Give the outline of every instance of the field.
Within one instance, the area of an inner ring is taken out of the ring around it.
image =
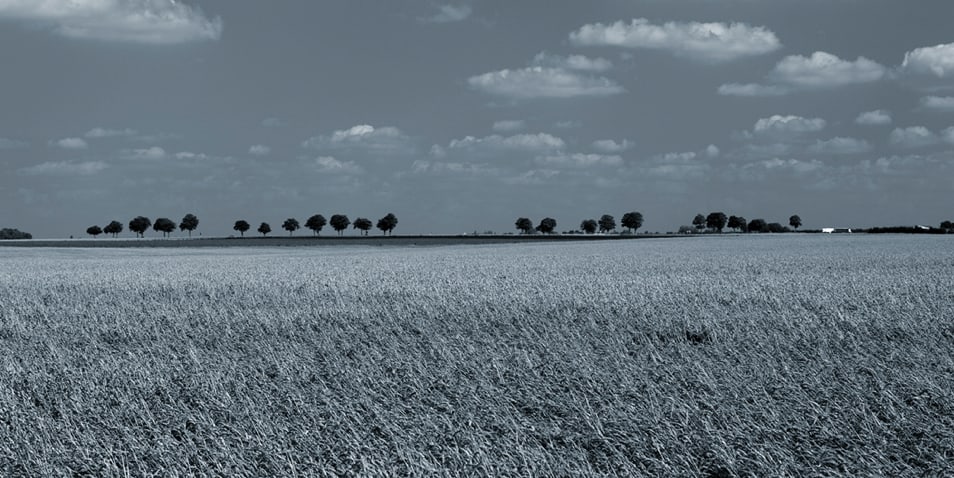
[[[546,243],[405,247],[98,249],[0,248],[0,475],[25,475],[390,476],[952,476],[954,470],[954,245],[948,237],[780,235],[575,243]]]

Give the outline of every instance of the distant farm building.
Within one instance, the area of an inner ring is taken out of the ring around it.
[[[852,230],[849,228],[823,228],[821,231],[828,234],[835,233],[852,233]]]

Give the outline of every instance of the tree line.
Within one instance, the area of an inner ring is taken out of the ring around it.
[[[313,231],[316,237],[328,223],[340,236],[350,225],[367,235],[373,224],[368,218],[356,218],[353,223],[347,215],[339,214],[332,215],[329,222],[320,214],[314,214],[305,223],[305,227]],[[145,216],[138,216],[129,221],[128,228],[139,237],[143,237],[150,227],[157,232],[162,232],[164,238],[176,230],[176,223],[165,217],[158,218],[153,222]],[[94,225],[87,228],[86,233],[94,237],[104,233],[116,237],[123,231],[124,227],[119,221],[113,220],[104,227]],[[391,235],[398,223],[397,217],[391,212],[377,221],[377,227],[386,235]],[[190,213],[183,217],[178,226],[180,231],[187,231],[190,236],[198,228],[199,220],[195,215]],[[291,235],[301,227],[296,218],[287,218],[281,226]],[[233,230],[238,231],[244,238],[244,233],[251,229],[251,225],[245,220],[237,220],[233,226]],[[271,226],[266,222],[262,222],[256,230],[264,236],[272,232]]]
[[[617,228],[615,217],[609,214],[603,214],[599,220],[593,219],[584,219],[579,226],[579,230],[586,234],[594,234],[598,231],[602,233],[610,233]],[[534,231],[545,234],[552,234],[558,225],[555,219],[548,217],[541,220],[535,228],[531,219],[524,217],[519,217],[515,223],[515,227],[523,234],[533,234]],[[642,227],[644,220],[643,215],[639,212],[626,212],[621,219],[621,225],[629,230],[631,233]]]
[[[713,212],[705,216],[702,214],[697,214],[692,221],[693,227],[686,226],[682,226],[679,231],[681,233],[702,232],[706,229],[720,233],[727,227],[739,232],[770,232],[774,233],[791,232],[792,229],[776,222],[770,223],[760,217],[747,222],[745,217],[739,216],[728,216],[722,212]],[[799,215],[792,215],[789,219],[789,226],[796,230],[802,225],[802,220]]]

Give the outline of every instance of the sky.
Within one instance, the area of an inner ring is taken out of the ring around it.
[[[517,217],[556,219],[558,232],[577,229],[583,219],[640,211],[646,232],[674,231],[700,213],[718,212],[786,224],[797,213],[806,228],[936,224],[954,217],[954,4],[949,0],[920,0],[916,6],[896,0],[491,0],[287,0],[263,2],[224,0],[0,0],[0,227],[18,228],[39,237],[83,236],[87,227],[140,216],[179,219],[195,213],[203,236],[228,236],[235,221],[269,222],[276,231],[286,217],[304,221],[315,213],[377,219],[394,212],[398,234],[513,232]]]

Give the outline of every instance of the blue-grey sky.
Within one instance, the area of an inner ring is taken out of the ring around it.
[[[932,224],[954,219],[954,13],[951,0],[925,0],[912,4],[893,0],[475,0],[469,1],[311,0],[0,0],[0,227],[15,227],[41,237],[82,236],[87,226],[144,215],[178,220],[187,213],[197,214],[203,235],[230,235],[234,220],[267,221],[276,229],[284,219],[341,213],[376,220],[391,211],[401,219],[397,233],[510,232],[517,216],[556,218],[560,230],[576,229],[583,219],[641,211],[648,231],[673,231],[697,214],[715,211],[785,223],[791,214],[800,214],[806,227]]]

